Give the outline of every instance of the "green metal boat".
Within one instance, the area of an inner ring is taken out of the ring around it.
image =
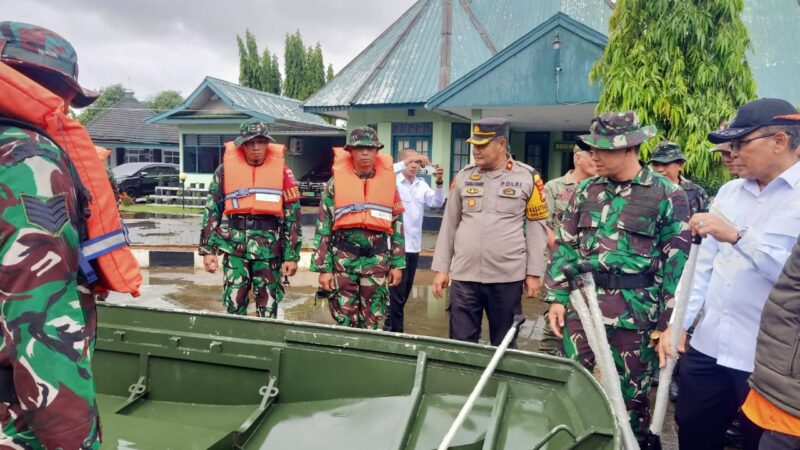
[[[492,347],[434,338],[357,330],[315,324],[258,319],[198,312],[174,311],[101,304],[97,307],[99,320],[94,364],[105,449],[364,449],[435,450],[495,351]],[[483,393],[449,448],[454,449],[571,449],[601,450],[621,448],[617,428],[607,399],[595,379],[577,363],[544,355],[512,350],[506,353]]]

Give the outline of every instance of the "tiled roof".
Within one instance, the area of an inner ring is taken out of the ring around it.
[[[146,123],[146,119],[156,113],[132,97],[126,97],[102,112],[86,125],[87,130],[94,141],[103,142],[111,142],[127,144],[170,145],[178,146],[179,134],[178,128],[170,125]]]

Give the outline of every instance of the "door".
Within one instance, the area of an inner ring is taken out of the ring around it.
[[[543,178],[547,176],[548,172],[548,161],[550,145],[550,132],[527,132],[525,140],[525,163],[531,166],[539,172]]]

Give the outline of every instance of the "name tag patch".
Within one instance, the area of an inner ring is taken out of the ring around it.
[[[256,201],[265,202],[279,202],[281,198],[281,196],[276,194],[256,193],[255,196]]]
[[[377,218],[381,220],[390,221],[392,220],[392,214],[388,212],[375,210],[370,210],[370,212],[371,216]]]

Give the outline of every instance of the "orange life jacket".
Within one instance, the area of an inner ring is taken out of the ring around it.
[[[225,205],[223,214],[256,214],[283,217],[283,174],[285,146],[277,144],[269,144],[263,164],[256,167],[248,164],[243,152],[232,142],[226,142],[223,160]]]
[[[91,195],[88,206],[92,214],[84,222],[87,240],[81,243],[80,264],[81,271],[97,292],[109,290],[138,296],[142,278],[137,261],[128,246],[127,233],[123,226],[111,186],[106,175],[105,167],[88,133],[81,124],[64,113],[64,100],[4,63],[0,63],[0,114],[43,130],[70,158],[82,183]]]
[[[355,172],[352,158],[349,152],[342,148],[334,148],[334,159],[333,168],[335,207],[333,229],[362,228],[393,234],[392,219],[396,193],[396,177],[392,167],[392,157],[384,154],[378,154],[375,162],[375,177],[361,180]]]

